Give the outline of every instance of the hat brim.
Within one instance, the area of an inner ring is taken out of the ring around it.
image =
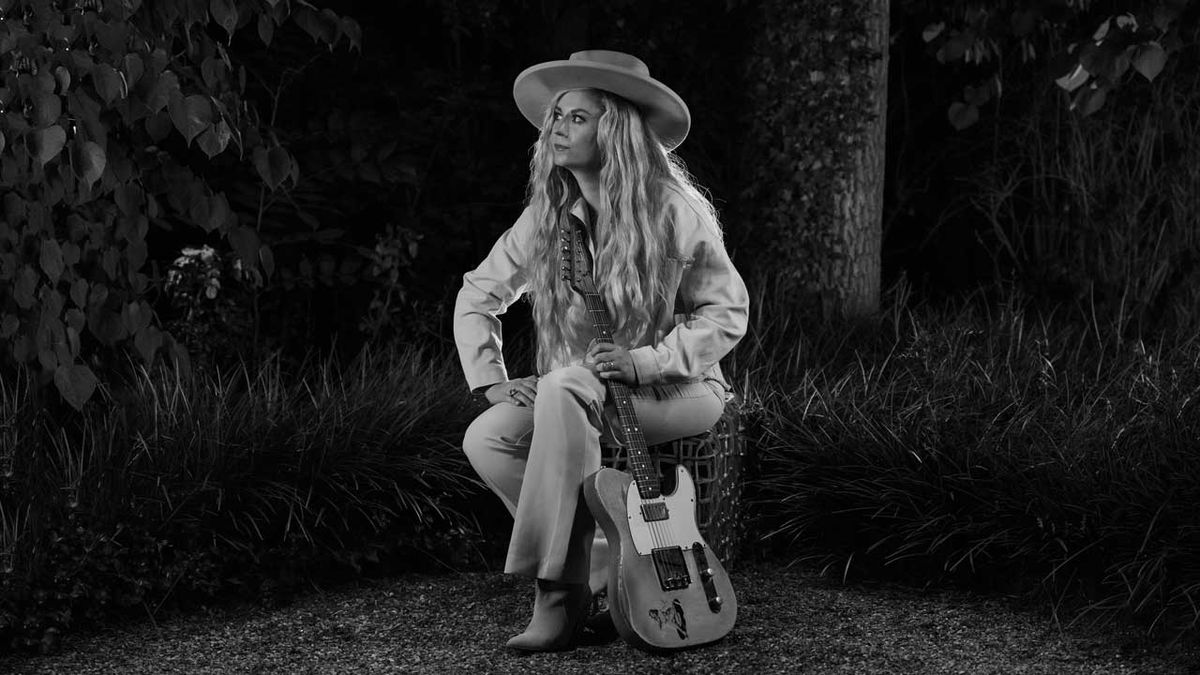
[[[514,81],[513,96],[519,110],[530,123],[540,129],[548,107],[557,93],[569,89],[593,88],[604,90],[628,99],[639,107],[645,121],[656,133],[666,148],[672,150],[683,142],[690,129],[690,113],[684,101],[671,89],[655,79],[634,74],[625,69],[600,63],[559,60],[536,65],[526,69]]]

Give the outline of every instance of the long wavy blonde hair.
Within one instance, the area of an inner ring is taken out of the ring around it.
[[[603,90],[583,89],[598,98],[602,108],[596,136],[601,164],[598,201],[593,229],[594,244],[593,277],[611,316],[614,342],[627,348],[650,342],[659,317],[673,310],[674,297],[666,297],[673,273],[671,257],[679,255],[675,248],[675,226],[666,207],[670,189],[675,191],[720,234],[715,208],[694,182],[681,161],[666,149],[632,102]],[[533,152],[526,202],[532,207],[537,228],[530,257],[533,267],[528,288],[537,331],[538,371],[546,373],[553,363],[567,363],[571,360],[570,345],[585,345],[593,335],[590,319],[560,270],[559,219],[582,195],[571,171],[553,165],[552,137],[556,99],[549,107]]]

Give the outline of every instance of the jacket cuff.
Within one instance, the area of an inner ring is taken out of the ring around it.
[[[488,387],[496,383],[508,380],[506,369],[502,366],[497,367],[493,366],[468,374],[467,378],[469,389],[474,393],[483,388]]]
[[[653,346],[647,345],[628,350],[633,362],[638,386],[654,384],[660,381],[661,375]]]

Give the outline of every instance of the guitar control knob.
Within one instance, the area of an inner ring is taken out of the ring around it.
[[[700,576],[705,579],[711,578],[714,574],[714,573],[711,567],[707,567],[700,571]]]
[[[710,605],[716,606],[720,607],[723,603],[723,599],[719,596],[713,596],[710,601]]]

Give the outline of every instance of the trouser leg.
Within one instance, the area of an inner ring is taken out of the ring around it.
[[[525,474],[517,504],[513,533],[506,562],[505,572],[575,583],[587,583],[589,576],[589,555],[595,524],[582,501],[581,486],[584,478],[600,468],[599,436],[603,423],[602,409],[606,392],[604,386],[590,370],[582,366],[571,366],[554,370],[540,378],[533,410],[533,430]]]
[[[605,386],[590,370],[577,366],[554,370],[539,380],[538,394],[533,409],[500,403],[485,411],[468,427],[463,446],[474,468],[515,518],[505,571],[578,584],[590,580],[593,586],[603,580],[607,546],[600,532],[593,540],[594,522],[581,502],[581,481],[600,467],[599,439],[602,430],[616,424],[615,411],[602,409],[606,394]],[[724,404],[714,392],[694,397],[658,399],[634,395],[633,404],[648,445],[703,432],[717,422]],[[596,564],[588,565],[593,553],[600,554]]]

